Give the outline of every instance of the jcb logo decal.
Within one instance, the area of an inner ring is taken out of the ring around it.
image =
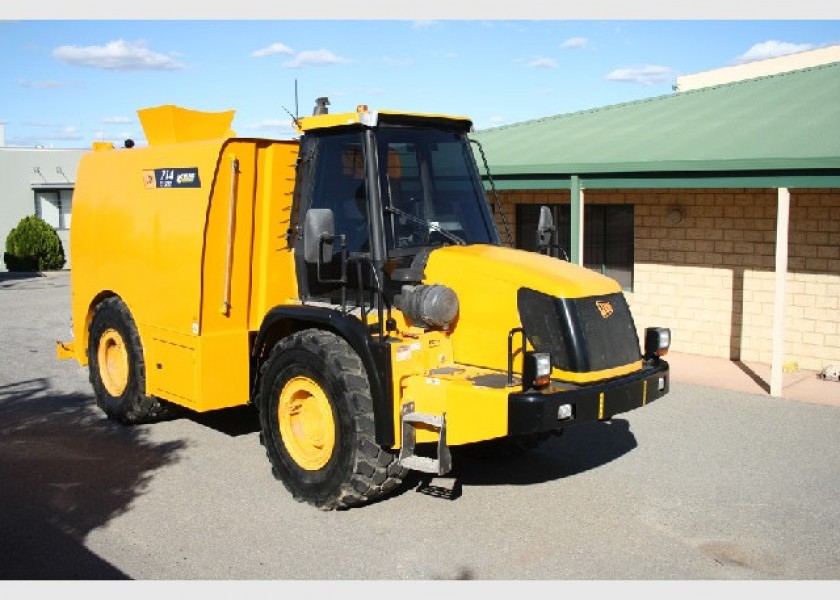
[[[610,302],[606,301],[599,300],[595,302],[595,303],[603,319],[609,318],[613,313],[613,308]]]

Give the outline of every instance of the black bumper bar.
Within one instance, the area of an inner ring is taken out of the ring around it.
[[[529,434],[559,430],[569,425],[608,419],[617,414],[626,412],[644,406],[668,393],[669,387],[669,367],[667,361],[659,360],[655,363],[646,364],[641,371],[601,383],[584,386],[572,386],[559,390],[553,385],[546,390],[513,393],[509,395],[508,411],[509,435]],[[563,419],[557,418],[561,405],[571,405],[571,416]]]

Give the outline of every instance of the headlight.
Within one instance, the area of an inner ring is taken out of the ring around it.
[[[668,352],[671,341],[671,332],[669,328],[652,327],[645,330],[645,346],[644,358],[652,358],[664,356]]]
[[[540,388],[547,386],[550,382],[551,364],[551,358],[549,353],[541,352],[526,352],[524,356],[523,377],[523,389]]]

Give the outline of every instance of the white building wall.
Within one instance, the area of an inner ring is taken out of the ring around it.
[[[86,150],[78,149],[53,149],[0,147],[0,252],[5,252],[5,244],[8,233],[26,216],[37,214],[37,199],[39,194],[56,198],[54,215],[51,207],[46,208],[56,218],[60,228],[58,232],[63,244],[67,261],[65,268],[70,268],[69,228],[70,214],[60,214],[68,211],[57,208],[72,199],[79,160]],[[5,263],[0,255],[0,271],[6,271]]]
[[[773,58],[720,68],[708,71],[677,77],[676,81],[675,90],[680,92],[717,85],[797,70],[829,63],[840,62],[840,45],[835,45]]]

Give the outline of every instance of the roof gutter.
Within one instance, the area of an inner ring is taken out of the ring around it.
[[[534,189],[547,190],[572,190],[572,179],[578,176],[587,189],[655,189],[672,188],[695,189],[728,188],[840,188],[840,168],[834,169],[810,169],[778,171],[684,171],[600,172],[555,173],[547,174],[532,173],[519,175],[494,172],[493,179],[497,190],[508,191]],[[488,177],[482,179],[489,186]]]

